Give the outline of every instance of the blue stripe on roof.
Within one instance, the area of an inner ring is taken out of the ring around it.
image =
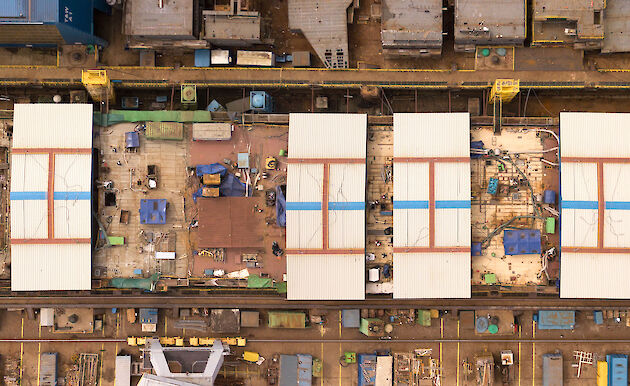
[[[319,202],[286,202],[286,210],[321,210],[321,203]]]
[[[630,202],[626,201],[609,201],[605,203],[605,209],[610,210],[630,210]]]
[[[393,205],[394,209],[428,209],[429,205],[428,201],[398,201],[394,200]]]
[[[329,202],[328,205],[328,209],[331,210],[364,210],[365,208],[365,203],[363,202]]]
[[[470,209],[471,207],[471,202],[468,200],[437,200],[435,204],[436,209]]]
[[[46,200],[47,198],[47,193],[44,191],[25,191],[23,192],[10,192],[10,200]]]
[[[54,192],[53,196],[54,200],[67,200],[71,201],[80,200],[90,200],[91,198],[91,192]]]
[[[598,209],[598,202],[596,201],[570,201],[562,200],[561,205],[562,209]]]

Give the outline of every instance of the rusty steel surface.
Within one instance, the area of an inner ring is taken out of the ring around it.
[[[219,197],[215,198],[198,198],[199,218],[198,246],[202,248],[259,247],[263,246],[263,232],[260,217],[256,216],[254,205],[247,197]]]

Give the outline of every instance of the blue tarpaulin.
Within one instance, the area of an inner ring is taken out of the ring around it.
[[[471,150],[475,149],[476,150],[483,150],[484,145],[483,141],[474,141],[470,143]],[[471,159],[476,159],[481,157],[483,155],[481,154],[471,153]]]
[[[224,196],[239,197],[245,196],[246,187],[245,183],[241,182],[236,176],[228,172],[223,179],[219,187],[219,192],[220,196]]]
[[[140,220],[141,224],[166,224],[166,219],[167,199],[141,199],[140,202]]]
[[[276,217],[277,225],[281,227],[286,227],[286,200],[284,194],[282,190],[282,186],[276,186]]]
[[[541,234],[540,230],[528,229],[524,229],[520,230],[504,230],[504,251],[506,255],[537,254],[541,254]]]
[[[196,173],[198,177],[202,177],[205,174],[220,174],[223,178],[227,172],[227,168],[223,165],[219,163],[212,163],[214,164],[206,165],[197,165],[196,168]]]

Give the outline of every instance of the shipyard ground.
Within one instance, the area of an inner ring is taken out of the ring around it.
[[[432,349],[431,357],[439,360],[443,385],[474,385],[474,376],[467,375],[462,363],[472,361],[475,354],[486,352],[493,353],[496,359],[501,350],[511,350],[514,354],[513,379],[511,385],[537,385],[542,383],[541,355],[559,350],[563,353],[565,385],[593,385],[596,375],[595,366],[584,365],[581,377],[577,378],[576,369],[571,367],[573,350],[591,351],[600,360],[606,353],[627,353],[630,342],[624,319],[620,324],[608,319],[603,326],[595,326],[590,313],[578,313],[575,331],[541,331],[534,328],[530,311],[518,316],[522,327],[514,334],[489,338],[476,335],[471,326],[464,326],[453,314],[447,314],[438,319],[433,319],[431,327],[413,325],[395,326],[390,341],[361,335],[357,329],[342,329],[338,310],[326,313],[327,323],[323,327],[315,326],[302,330],[285,330],[269,329],[262,324],[258,329],[243,328],[240,335],[249,339],[246,348],[232,348],[233,356],[228,357],[218,380],[226,384],[267,385],[266,371],[274,354],[304,353],[323,360],[323,377],[313,380],[316,385],[349,385],[357,383],[357,364],[340,366],[338,359],[345,352],[371,353],[375,351],[410,352],[416,349]],[[80,353],[95,353],[100,355],[99,370],[99,385],[113,385],[115,356],[119,354],[132,355],[134,361],[139,360],[139,348],[127,346],[126,337],[142,335],[139,324],[128,324],[123,309],[119,309],[119,313],[113,315],[110,310],[103,310],[104,329],[91,334],[75,334],[53,333],[46,328],[39,328],[38,319],[30,320],[19,312],[0,311],[0,358],[20,358],[23,385],[37,385],[39,353],[58,352],[58,376],[63,378],[73,363],[73,355]],[[161,311],[156,335],[163,336],[200,337],[200,332],[173,328],[174,319],[169,311]],[[244,350],[257,352],[267,359],[262,365],[247,364],[236,359]]]

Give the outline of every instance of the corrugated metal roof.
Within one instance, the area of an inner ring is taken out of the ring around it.
[[[470,163],[442,163],[436,162],[435,167],[435,198],[436,202],[435,223],[435,240],[436,246],[471,246],[471,211],[470,206],[471,194]]]
[[[289,29],[301,31],[304,35],[327,68],[348,68],[348,61],[347,8],[353,0],[288,0]]]
[[[289,158],[366,158],[367,114],[338,114],[316,113],[291,113],[289,119]]]
[[[592,113],[570,112],[560,112],[560,128],[561,142],[560,151],[561,157],[627,157],[630,153],[628,145],[630,141],[630,132],[627,128],[630,123],[630,113]]]
[[[91,155],[92,139],[92,105],[48,104],[20,104],[15,106],[13,150],[11,165],[11,258],[12,290],[83,290],[91,288],[91,199],[92,165]],[[81,154],[66,154],[68,149],[76,150]],[[22,154],[25,150],[33,153]]]
[[[630,282],[627,277],[630,270],[630,254],[592,253],[573,253],[563,252],[561,256],[561,262],[560,293],[562,298],[592,298],[625,299],[630,298]]]
[[[309,163],[289,163],[287,182],[287,228],[286,245],[287,249],[288,299],[364,299],[365,199],[366,168],[365,164],[367,120],[365,115],[355,114],[290,114],[289,159],[309,158]],[[338,159],[355,159],[349,163],[339,163]],[[348,273],[361,280],[347,280]],[[358,251],[359,255],[347,255]]]
[[[561,173],[562,205],[562,216],[561,237],[562,245],[578,247],[597,247],[598,219],[597,203],[598,199],[597,165],[593,163],[581,163],[563,163]]]
[[[42,291],[65,290],[91,290],[91,244],[20,244],[11,246],[11,291]]]
[[[365,249],[365,186],[366,168],[365,164],[331,164],[330,169],[328,204],[328,217],[329,247],[341,249]]]
[[[365,255],[287,255],[287,275],[288,279],[287,300],[363,300],[365,296]]]
[[[469,121],[468,113],[447,114],[394,114],[394,248],[426,248],[422,251],[394,252],[394,298],[409,298],[470,297],[470,253],[452,252],[446,248],[470,247],[471,239],[470,224],[471,218],[470,201]],[[454,160],[440,160],[440,158],[457,158]],[[402,161],[395,158],[407,158]]]
[[[14,125],[13,144],[13,148],[92,148],[92,105],[88,104],[16,104],[14,111]]]
[[[383,0],[382,8],[381,40],[384,47],[423,48],[432,47],[441,48],[442,40],[442,22],[443,14],[441,0]]]
[[[471,272],[470,268],[471,262],[470,253],[394,253],[394,298],[469,298],[471,294]]]
[[[58,20],[59,14],[59,0],[2,0],[0,3],[0,23],[11,22],[54,22]]]
[[[526,36],[526,3],[522,0],[456,0],[455,5],[454,35],[456,44],[465,44],[470,42],[478,44],[498,44],[511,42],[522,43]]]
[[[468,113],[394,113],[394,157],[468,157],[470,152],[470,130],[470,119]]]
[[[561,253],[560,295],[564,298],[630,298],[630,284],[625,276],[630,270],[630,250],[611,250],[606,248],[630,248],[630,236],[624,231],[630,223],[630,189],[625,182],[630,175],[630,165],[615,161],[615,157],[624,160],[630,158],[630,134],[627,129],[630,124],[630,114],[612,113],[560,113],[561,185]],[[582,252],[581,247],[591,248]]]

